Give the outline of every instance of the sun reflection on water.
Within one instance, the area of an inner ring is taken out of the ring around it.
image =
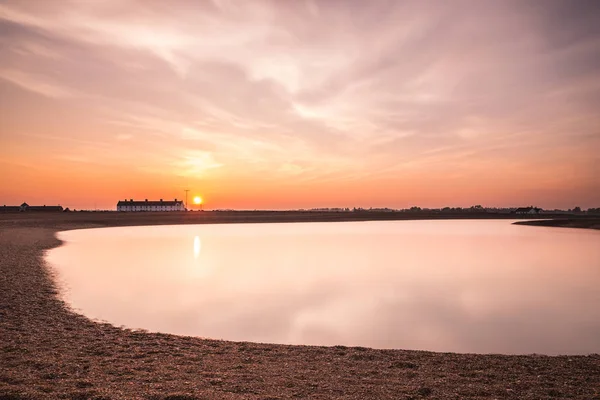
[[[201,241],[198,235],[194,237],[193,246],[193,251],[194,257],[196,260],[199,256],[201,251]]]

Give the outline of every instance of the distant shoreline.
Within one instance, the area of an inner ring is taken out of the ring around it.
[[[519,225],[527,225],[533,226],[554,227],[573,228],[594,229],[600,229],[600,217],[596,216],[589,216],[584,218],[557,218],[546,220],[540,220],[520,221],[513,223]]]
[[[73,311],[59,298],[55,282],[43,259],[44,252],[61,244],[55,235],[56,231],[117,226],[212,223],[304,222],[436,219],[432,216],[384,215],[356,215],[343,219],[331,213],[240,212],[146,213],[137,214],[90,212],[54,213],[0,213],[0,376],[0,395],[15,399],[56,399],[60,398],[101,399],[226,399],[343,398],[347,399],[446,398],[480,399],[485,398],[534,399],[551,397],[581,399],[597,398],[600,385],[600,355],[560,356],[437,353],[426,351],[402,350],[379,350],[360,347],[332,346],[296,346],[226,341],[129,330],[92,320]],[[477,214],[468,219],[500,219]],[[502,219],[515,219],[515,215],[505,215]],[[462,215],[452,219],[467,219]]]
[[[0,213],[0,224],[15,224],[20,226],[41,227],[77,226],[90,224],[96,227],[147,225],[182,224],[261,223],[298,222],[375,221],[410,220],[491,219],[523,220],[515,223],[520,224],[546,226],[564,226],[596,229],[600,221],[600,216],[552,214],[533,214],[529,215],[519,214],[480,212],[398,212],[364,211],[353,212],[341,211],[199,211],[177,212],[127,212],[105,211],[51,212],[37,212]]]

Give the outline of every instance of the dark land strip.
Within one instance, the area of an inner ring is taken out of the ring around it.
[[[600,229],[600,217],[596,216],[595,217],[581,218],[564,218],[566,217],[559,218],[539,220],[535,220],[521,221],[515,222],[515,224],[522,225],[540,226],[547,227],[579,228],[592,229]]]
[[[600,399],[600,355],[551,357],[536,355],[519,356],[463,354],[397,350],[379,350],[357,347],[292,346],[223,341],[128,330],[93,321],[73,312],[59,298],[51,273],[43,263],[44,251],[60,244],[53,234],[61,230],[93,227],[190,223],[327,221],[344,220],[335,215],[280,213],[210,213],[206,212],[171,215],[142,213],[136,216],[112,213],[0,214],[0,399],[237,399],[332,398],[355,399],[381,398],[390,399],[543,399],[567,398],[578,399]]]

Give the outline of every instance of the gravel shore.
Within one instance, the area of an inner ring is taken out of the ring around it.
[[[44,251],[61,244],[53,235],[59,230],[107,226],[193,223],[322,220],[336,220],[330,215],[321,217],[285,214],[188,213],[173,215],[125,215],[117,213],[76,213],[34,214],[0,214],[0,399],[282,399],[286,398],[401,399],[600,399],[600,355],[576,356],[519,356],[440,353],[398,350],[377,350],[358,347],[293,346],[223,341],[128,330],[93,321],[73,312],[59,299],[53,279],[43,260]]]

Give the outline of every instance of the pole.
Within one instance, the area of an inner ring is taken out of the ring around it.
[[[188,210],[188,195],[189,189],[185,189],[184,192],[185,190],[185,206],[187,212]]]

